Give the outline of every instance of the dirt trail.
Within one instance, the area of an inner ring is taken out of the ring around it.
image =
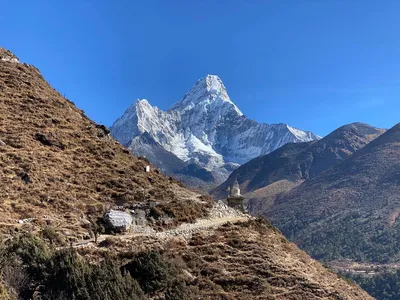
[[[158,232],[148,226],[133,226],[130,232],[120,235],[99,235],[97,242],[99,243],[109,238],[117,238],[121,240],[128,240],[140,236],[147,236],[156,237],[160,239],[170,238],[176,236],[182,236],[189,239],[193,233],[206,229],[218,227],[226,223],[231,222],[245,221],[252,217],[250,215],[242,213],[227,206],[221,203],[216,203],[212,209],[208,218],[200,219],[193,223],[186,223],[182,224],[176,228],[168,229],[164,231]],[[94,239],[76,243],[72,245],[75,248],[94,246]]]

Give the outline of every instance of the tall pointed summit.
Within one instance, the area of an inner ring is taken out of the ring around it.
[[[205,78],[199,79],[195,85],[186,93],[182,100],[178,102],[172,106],[171,110],[185,110],[192,109],[197,106],[209,108],[225,107],[225,111],[234,110],[239,116],[244,115],[235,104],[231,101],[229,97],[226,89],[221,79],[216,75],[207,75]]]
[[[176,103],[168,111],[163,111],[143,100],[137,102],[127,109],[123,116],[117,120],[111,128],[112,135],[123,144],[128,146],[134,154],[138,145],[137,140],[130,146],[132,139],[146,132],[162,147],[173,154],[184,162],[204,169],[214,174],[214,184],[224,181],[232,170],[238,166],[260,155],[269,153],[283,145],[290,142],[301,142],[319,139],[317,135],[282,124],[271,125],[258,123],[245,117],[238,107],[231,100],[221,79],[215,75],[208,75],[201,79],[184,95],[183,99]],[[142,154],[144,148],[140,146]],[[157,160],[152,162],[157,164]]]

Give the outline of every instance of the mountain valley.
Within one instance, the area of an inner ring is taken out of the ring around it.
[[[226,182],[211,192],[215,198],[226,198],[226,189],[235,179],[239,181],[250,212],[254,215],[263,215],[282,231],[284,235],[312,256],[330,266],[336,271],[355,280],[379,299],[396,299],[399,262],[399,207],[398,160],[399,156],[400,128],[399,123],[387,131],[360,123],[355,123],[339,128],[319,141],[300,144],[288,144],[269,154],[255,159],[235,170]]]
[[[144,158],[135,157],[122,145],[110,137],[108,128],[92,121],[70,101],[63,97],[46,82],[37,68],[19,61],[15,54],[0,48],[0,169],[2,198],[0,208],[0,300],[27,299],[88,299],[120,300],[125,299],[309,299],[373,299],[354,283],[347,282],[300,250],[265,219],[238,213],[222,204],[213,203],[210,198],[187,189],[174,179],[164,175]],[[133,219],[135,223],[121,232],[116,225]],[[104,223],[104,216],[113,211],[116,218],[112,224]],[[156,147],[155,156],[170,155],[161,148]],[[145,134],[142,138],[148,145],[155,141]]]

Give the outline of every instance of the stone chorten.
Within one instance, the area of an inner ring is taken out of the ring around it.
[[[230,197],[241,197],[240,190],[240,186],[238,182],[237,178],[236,178],[230,190]]]
[[[227,199],[228,206],[232,207],[239,210],[243,212],[247,212],[246,211],[244,204],[244,197],[241,196],[240,190],[240,186],[238,181],[237,178],[236,178],[233,184],[230,188],[230,194],[228,198]]]

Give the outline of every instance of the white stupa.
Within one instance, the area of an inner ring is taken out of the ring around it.
[[[230,197],[241,197],[240,190],[240,186],[237,179],[236,179],[232,186],[230,190]]]

